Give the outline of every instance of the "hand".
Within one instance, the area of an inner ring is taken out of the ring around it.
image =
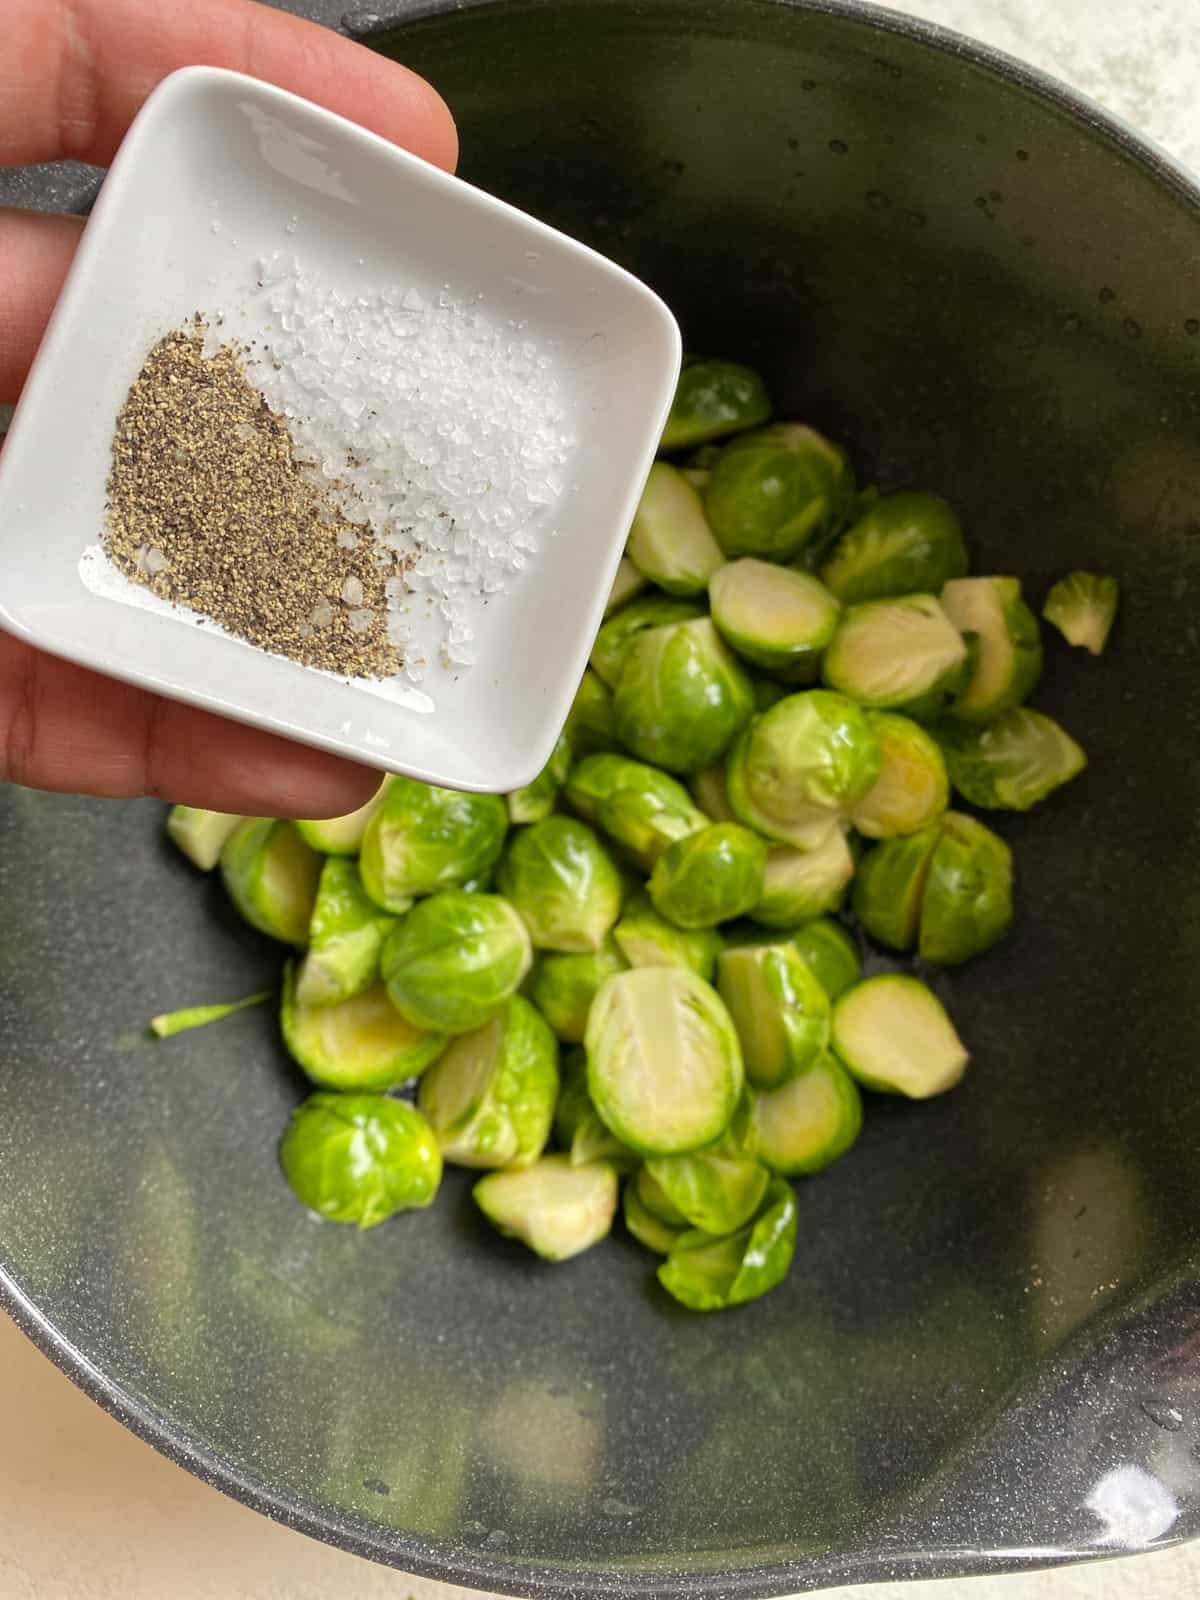
[[[448,170],[456,163],[457,141],[451,116],[434,89],[408,70],[317,26],[245,0],[0,0],[0,166],[70,157],[103,165],[110,161],[131,119],[156,82],[181,65],[204,64],[239,70],[319,102]],[[48,656],[0,632],[0,779],[43,789],[119,797],[149,794],[188,804],[244,814],[321,817],[349,812],[370,797],[379,776],[367,769],[122,684]],[[0,209],[0,403],[16,399],[84,226],[79,219]]]

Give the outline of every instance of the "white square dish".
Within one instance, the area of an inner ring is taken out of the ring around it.
[[[0,625],[46,651],[170,696],[376,766],[463,789],[506,791],[530,782],[546,761],[574,695],[672,398],[680,364],[680,332],[664,302],[624,270],[569,238],[331,113],[262,83],[214,68],[188,68],[166,79],[148,99],[114,160],[17,409],[0,464]],[[553,356],[571,448],[554,533],[489,610],[476,638],[477,662],[466,671],[437,668],[419,692],[397,680],[378,685],[319,672],[236,639],[124,581],[96,581],[113,431],[119,409],[152,344],[200,311],[237,339],[254,335],[253,262],[283,251],[348,296],[397,286],[478,303],[483,314],[521,327]]]

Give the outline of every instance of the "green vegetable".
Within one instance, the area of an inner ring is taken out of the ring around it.
[[[634,601],[602,625],[597,635],[590,659],[591,668],[610,689],[615,690],[619,682],[628,650],[636,638],[649,630],[698,619],[704,616],[703,607],[695,601],[655,592]]]
[[[608,1129],[598,1115],[587,1091],[586,1055],[581,1049],[570,1052],[563,1066],[563,1077],[554,1117],[554,1135],[559,1144],[568,1153],[572,1166],[585,1165],[594,1160],[606,1160],[620,1172],[633,1171],[639,1160]]]
[[[810,1068],[828,1044],[830,1021],[830,1003],[828,995],[793,945],[783,942],[776,944],[745,945],[724,951],[717,963],[717,987],[736,1028],[748,1081],[758,1088],[773,1088]]]
[[[716,992],[694,974],[679,968],[653,967],[632,970],[607,979],[594,1000],[585,1034],[589,1095],[603,1121],[623,1143],[642,1155],[686,1153],[714,1142],[727,1127],[741,1094],[744,1074],[738,1038],[726,1008]]]
[[[364,891],[356,862],[350,858],[334,856],[326,860],[321,872],[309,929],[309,946],[297,979],[297,997],[306,1006],[333,1004],[363,992],[378,980],[382,944],[393,922]]]
[[[767,849],[757,835],[736,823],[714,823],[673,844],[659,857],[649,881],[649,895],[655,909],[667,920],[684,929],[712,928],[755,907],[762,898]]]
[[[263,933],[299,948],[306,943],[321,867],[321,858],[303,841],[293,822],[248,817],[231,832],[220,853],[220,868],[225,889],[242,918]]]
[[[922,902],[931,861],[940,837],[940,827],[936,825],[912,835],[886,840],[867,852],[860,865],[853,887],[853,911],[864,929],[871,937],[895,950],[908,951],[916,945]]]
[[[620,742],[636,757],[675,772],[691,774],[715,763],[753,713],[752,685],[744,669],[727,649],[708,617],[692,621],[651,629],[636,636],[628,646],[614,697],[614,722]]]
[[[727,1234],[742,1226],[757,1210],[769,1180],[767,1170],[755,1159],[756,1143],[752,1101],[744,1094],[733,1120],[723,1137],[710,1147],[692,1154],[652,1157],[646,1161],[644,1171],[673,1214],[681,1216],[688,1226],[713,1234]]]
[[[753,681],[753,692],[756,712],[763,712],[770,709],[791,692],[791,686],[786,686],[773,680],[757,676]]]
[[[728,361],[712,359],[686,360],[681,372],[670,414],[660,442],[660,450],[671,451],[704,443],[764,423],[770,414],[770,402],[761,378],[750,368]]]
[[[368,824],[382,804],[387,789],[392,780],[385,778],[372,798],[354,812],[335,818],[297,821],[296,825],[301,835],[312,848],[328,855],[352,856],[358,854]]]
[[[677,1300],[694,1311],[709,1311],[730,1307],[758,1297],[776,1286],[785,1276],[794,1253],[797,1222],[795,1197],[789,1185],[780,1178],[771,1179],[756,1215],[735,1233],[720,1238],[693,1229],[677,1239],[657,1275],[664,1288]]]
[[[712,574],[725,560],[706,520],[703,503],[696,489],[678,469],[660,461],[652,467],[627,540],[626,554],[638,570],[670,594],[691,595],[703,593]]]
[[[407,1103],[380,1095],[318,1092],[313,1094],[295,1110],[280,1145],[280,1160],[284,1175],[303,1206],[328,1220],[353,1224],[362,1230],[375,1226],[403,1210],[427,1207],[433,1200],[441,1179],[442,1159],[436,1141],[423,1116]]]
[[[861,1096],[855,1082],[833,1054],[824,1052],[810,1070],[771,1091],[756,1093],[753,1098],[753,1112],[759,1160],[773,1172],[788,1178],[816,1173],[845,1153],[857,1138],[862,1128],[863,1112]]]
[[[845,928],[828,917],[821,917],[789,933],[787,937],[832,1001],[861,978],[861,961],[857,945]]]
[[[785,675],[795,681],[814,681],[820,656],[832,639],[840,611],[839,604],[822,583],[812,576],[753,558],[745,558],[726,564],[710,578],[709,593],[713,622],[724,639],[738,654],[755,665]]]
[[[821,572],[822,581],[847,606],[870,600],[939,592],[947,581],[964,576],[968,569],[967,554],[959,521],[947,503],[937,495],[907,491],[879,497],[860,511],[852,525],[842,534]]]
[[[1105,647],[1115,619],[1119,596],[1119,586],[1116,579],[1076,570],[1055,583],[1047,595],[1042,611],[1043,617],[1054,626],[1071,645],[1085,648],[1094,655],[1100,655]]]
[[[673,1227],[663,1222],[647,1209],[639,1197],[636,1182],[632,1179],[625,1184],[622,1200],[625,1225],[632,1236],[646,1248],[659,1255],[667,1255],[682,1231],[682,1227]]]
[[[811,542],[818,540],[844,516],[854,490],[853,473],[845,453],[808,426],[782,423],[738,436],[720,452],[705,490],[704,507],[716,539],[727,557],[754,556],[781,562],[791,561]]]
[[[855,870],[855,859],[845,834],[836,822],[830,828],[824,840],[811,849],[802,851],[788,845],[775,845],[768,849],[762,896],[749,913],[754,921],[773,929],[790,929],[803,922],[839,908]]]
[[[553,814],[559,793],[565,782],[572,760],[571,747],[565,736],[560,735],[550,759],[533,783],[520,790],[509,793],[507,797],[508,818],[511,825],[537,823]]]
[[[235,1002],[209,1004],[180,1009],[173,1012],[160,1014],[151,1019],[150,1030],[156,1037],[165,1038],[218,1021],[243,1010],[259,1005],[272,997],[273,991],[268,990],[257,993]]]
[[[696,808],[682,783],[653,767],[616,754],[593,754],[577,764],[571,771],[564,792],[566,800],[583,819],[598,826],[632,853],[647,872],[669,844],[707,825],[709,819]]]
[[[911,976],[889,974],[864,980],[839,998],[833,1009],[832,1038],[835,1052],[856,1079],[866,1087],[881,1092],[899,1094],[914,1099],[925,1099],[950,1089],[962,1079],[969,1057],[941,1003],[928,987]]]
[[[174,805],[169,813],[166,826],[168,835],[180,851],[196,866],[204,871],[211,871],[217,864],[224,844],[239,824],[246,820],[241,816],[179,805]]]
[[[729,804],[726,786],[725,768],[723,764],[717,764],[691,776],[687,785],[696,804],[709,820],[715,822],[734,822],[738,820]]]
[[[529,1167],[538,1159],[549,1136],[559,1084],[557,1044],[546,1022],[528,1001],[517,996],[478,1030],[455,1037],[418,1085],[418,1105],[432,1127],[445,1160],[468,1167]]]
[[[717,957],[722,949],[721,935],[713,928],[686,930],[674,925],[659,914],[648,895],[640,891],[627,901],[612,935],[629,967],[670,966],[690,970],[706,981],[711,981]]]
[[[435,787],[415,779],[396,777],[388,786],[382,805],[366,827],[359,864],[364,887],[378,905],[396,914],[405,911],[416,897],[459,886],[488,874],[500,853],[509,821],[505,801],[498,796],[470,794]]]
[[[645,588],[648,581],[627,557],[621,557],[605,608],[606,617],[626,604]]]
[[[572,818],[554,815],[516,834],[498,870],[498,887],[521,916],[535,948],[575,953],[598,950],[620,914],[622,887],[621,876],[590,827]]]
[[[1027,810],[1079,774],[1088,762],[1081,747],[1051,718],[1025,707],[1016,707],[985,726],[945,724],[938,732],[952,784],[969,804],[985,809]]]
[[[936,597],[928,594],[914,594],[899,598],[869,601],[847,608],[822,661],[824,683],[865,707],[903,710],[916,717],[934,717],[961,688],[969,666],[967,645]]]
[[[421,901],[394,927],[385,944],[381,970],[394,1006],[415,1027],[456,1034],[469,1032],[481,1026],[516,992],[531,966],[532,954],[528,931],[515,909],[502,897],[450,890]]]
[[[771,840],[806,850],[825,842],[831,825],[855,806],[877,780],[880,758],[878,743],[864,712],[846,697],[820,689],[789,696],[753,720],[734,746],[727,767],[728,800],[739,819]]]
[[[424,1071],[446,1047],[447,1035],[415,1028],[395,1010],[382,983],[337,1004],[307,1005],[301,997],[292,964],[285,969],[280,1023],[287,1050],[313,1083],[327,1089],[349,1091],[381,1091],[396,1087]]]
[[[545,954],[535,963],[528,995],[559,1038],[565,1042],[579,1044],[583,1039],[589,1009],[597,991],[606,978],[625,969],[627,963],[613,939],[606,939],[598,950],[577,954]]]
[[[474,1185],[473,1196],[481,1211],[502,1234],[518,1239],[538,1255],[552,1262],[564,1261],[591,1247],[609,1234],[618,1199],[618,1180],[614,1167],[601,1161],[573,1168],[565,1155],[548,1155],[525,1170],[493,1172]]]
[[[591,669],[585,670],[564,726],[563,732],[575,757],[584,757],[592,752],[612,749],[616,744],[611,693]]]
[[[850,819],[858,833],[870,838],[885,838],[917,832],[935,822],[949,804],[949,785],[945,760],[937,742],[917,723],[896,713],[871,712],[868,718],[880,748],[881,762],[878,780],[853,809]]]
[[[946,614],[962,636],[974,635],[977,642],[976,657],[967,682],[949,708],[951,717],[970,722],[987,722],[1026,699],[1041,675],[1042,647],[1037,620],[1022,599],[1019,579],[993,577],[953,580],[944,586],[940,600]]]
[[[959,964],[991,947],[1008,931],[1012,920],[1012,854],[1006,843],[982,824],[965,815],[948,811],[941,821],[938,840],[929,865],[921,908],[918,953],[923,960],[943,965]]]
[[[644,1164],[636,1174],[635,1182],[639,1200],[651,1215],[668,1226],[677,1229],[686,1228],[686,1222],[683,1216],[671,1202]]]

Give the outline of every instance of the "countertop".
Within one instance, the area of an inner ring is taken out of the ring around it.
[[[352,1600],[449,1600],[466,1592],[374,1567],[270,1523],[186,1475],[105,1416],[0,1316],[0,1600]],[[904,9],[984,39],[1089,92],[1194,168],[1200,169],[1200,36],[1192,0],[958,0],[915,0]],[[1122,1600],[1174,1600],[1200,1592],[1200,1541],[1158,1554],[1022,1576],[827,1591],[827,1600]]]

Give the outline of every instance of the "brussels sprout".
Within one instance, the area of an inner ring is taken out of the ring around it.
[[[912,950],[917,940],[922,902],[931,861],[940,836],[940,827],[935,825],[915,834],[884,841],[867,852],[860,864],[853,891],[853,911],[865,931],[879,942],[901,952]]]
[[[941,821],[938,840],[930,862],[921,907],[918,953],[923,960],[942,965],[959,964],[991,947],[1008,931],[1012,921],[1012,854],[1007,844],[982,824],[965,815],[948,811]]]
[[[1083,750],[1053,719],[1026,707],[1016,707],[985,726],[945,725],[938,732],[953,786],[969,804],[985,809],[1027,810],[1084,770],[1088,761]]]
[[[742,1226],[757,1210],[769,1180],[767,1170],[756,1161],[757,1138],[751,1096],[744,1094],[728,1130],[714,1145],[693,1154],[651,1157],[644,1164],[648,1183],[654,1183],[673,1214],[682,1216],[688,1226],[712,1234],[727,1234]]]
[[[757,835],[737,823],[715,823],[670,846],[657,861],[647,887],[655,909],[670,922],[683,929],[712,928],[751,909],[762,897],[767,848]]]
[[[895,713],[873,712],[867,714],[880,748],[881,767],[875,784],[851,811],[851,823],[860,834],[875,839],[914,833],[934,823],[949,804],[949,786],[945,759],[935,740],[913,720]]]
[[[353,859],[335,856],[327,859],[321,872],[309,930],[309,945],[297,981],[297,998],[306,1006],[333,1004],[363,992],[378,980],[382,944],[393,922],[364,891],[357,865]]]
[[[745,945],[724,951],[717,963],[717,986],[737,1029],[747,1078],[756,1088],[773,1088],[809,1069],[829,1042],[830,1002],[827,994],[793,945],[782,941],[777,944]]]
[[[737,437],[720,452],[705,490],[704,505],[713,532],[726,557],[755,556],[781,562],[789,561],[841,520],[854,492],[853,472],[844,452],[807,425],[780,423]]]
[[[695,601],[660,593],[651,593],[633,602],[600,627],[590,658],[590,667],[608,688],[616,691],[629,647],[639,635],[652,629],[694,620],[704,615],[703,607]]]
[[[564,735],[560,735],[549,761],[532,784],[507,795],[508,820],[514,825],[536,823],[550,816],[553,812],[570,767],[572,758],[571,746]]]
[[[770,402],[761,378],[750,368],[733,362],[715,359],[686,360],[681,372],[670,414],[660,442],[660,450],[669,451],[700,444],[762,424],[770,415]]]
[[[687,1231],[676,1241],[657,1275],[664,1288],[677,1300],[694,1311],[709,1311],[730,1307],[757,1298],[777,1285],[785,1276],[794,1253],[797,1221],[795,1197],[788,1183],[776,1177],[770,1181],[757,1212],[738,1232],[720,1238],[695,1230]]]
[[[531,966],[532,954],[528,931],[515,909],[499,896],[448,890],[420,902],[392,930],[383,950],[382,973],[394,1006],[414,1027],[457,1034],[481,1027],[518,989]]]
[[[690,774],[715,763],[753,713],[753,694],[749,676],[721,640],[708,617],[699,620],[652,629],[637,636],[628,647],[614,699],[614,722],[620,742],[636,757],[675,772]]]
[[[351,856],[358,854],[369,822],[382,805],[387,788],[392,781],[390,777],[384,779],[371,799],[354,812],[338,817],[327,819],[299,820],[296,825],[303,838],[312,848],[328,855]]]
[[[717,992],[692,973],[678,968],[651,967],[632,970],[607,979],[594,1000],[585,1034],[589,1095],[603,1121],[623,1143],[642,1155],[686,1153],[712,1143],[729,1125],[742,1090],[744,1073],[737,1033]]]
[[[717,957],[724,945],[720,935],[713,927],[686,931],[662,918],[645,892],[639,892],[628,900],[613,933],[613,938],[630,967],[668,966],[689,969],[706,981],[711,981]]]
[[[192,863],[203,871],[211,871],[217,864],[224,844],[236,828],[246,819],[241,816],[179,805],[174,805],[169,813],[166,825],[168,836],[177,847]]]
[[[822,673],[825,683],[867,707],[902,710],[915,717],[935,717],[962,687],[969,670],[968,646],[935,596],[915,593],[901,598],[871,601],[848,607],[823,658]]]
[[[648,581],[627,557],[621,557],[604,611],[606,617],[626,604],[646,587]]]
[[[788,942],[794,946],[832,1001],[860,979],[862,965],[857,945],[845,928],[828,917],[821,917],[787,934]]]
[[[428,1119],[446,1161],[469,1167],[529,1167],[538,1159],[549,1136],[558,1092],[558,1046],[547,1024],[529,1002],[516,995],[482,1027],[454,1038],[418,1083],[417,1105]]]
[[[589,1009],[598,989],[606,978],[625,969],[627,964],[613,939],[606,939],[597,951],[577,954],[551,954],[541,957],[535,965],[528,994],[559,1039],[576,1044],[582,1043]]]
[[[613,722],[612,697],[608,689],[591,669],[585,670],[565,723],[563,732],[576,759],[595,751],[611,750],[617,742]]]
[[[1084,571],[1075,571],[1054,584],[1047,595],[1042,611],[1043,617],[1054,626],[1071,645],[1083,647],[1097,657],[1103,652],[1115,619],[1119,596],[1119,585],[1115,578],[1097,575]]]
[[[670,1227],[681,1230],[686,1227],[686,1221],[644,1165],[636,1173],[635,1183],[640,1202],[653,1217]]]
[[[427,1207],[433,1200],[441,1179],[442,1159],[437,1143],[422,1114],[406,1103],[380,1095],[319,1092],[313,1094],[294,1111],[280,1146],[280,1162],[287,1181],[303,1206],[328,1220],[353,1224],[362,1229],[372,1228],[402,1210]]]
[[[527,1169],[491,1173],[476,1184],[472,1194],[481,1211],[502,1234],[519,1240],[544,1259],[557,1263],[566,1260],[597,1244],[609,1233],[619,1197],[616,1169],[603,1161],[573,1168],[565,1155],[548,1155]]]
[[[638,1165],[638,1158],[611,1133],[600,1118],[588,1096],[586,1056],[582,1050],[571,1051],[563,1065],[562,1085],[554,1114],[554,1137],[568,1155],[573,1166],[580,1166],[596,1160],[607,1160],[620,1173],[633,1171]]]
[[[815,690],[791,695],[755,719],[733,747],[726,770],[729,802],[740,820],[774,841],[807,850],[825,842],[832,823],[849,812],[877,780],[880,760],[878,744],[864,712],[850,700],[829,691]]]
[[[754,1094],[753,1111],[760,1161],[771,1171],[787,1178],[819,1172],[847,1151],[860,1134],[863,1118],[861,1095],[853,1079],[833,1054],[825,1051],[809,1071],[771,1091]]]
[[[1041,675],[1042,647],[1037,619],[1021,598],[1021,584],[1017,578],[994,577],[952,580],[943,587],[941,601],[945,613],[961,635],[974,635],[977,642],[976,657],[966,682],[948,709],[951,716],[964,721],[985,722],[1024,701]]]
[[[710,580],[709,591],[713,622],[723,638],[741,657],[760,667],[787,675],[793,681],[814,681],[820,656],[833,636],[840,611],[839,603],[815,577],[753,558],[745,558],[725,564]]]
[[[941,1003],[927,986],[909,975],[888,974],[864,980],[839,998],[833,1009],[832,1040],[838,1057],[861,1084],[876,1091],[923,1099],[942,1093],[961,1081],[969,1057]]]
[[[337,1004],[308,1005],[301,999],[294,970],[290,962],[285,971],[281,1010],[281,1030],[288,1051],[312,1082],[325,1089],[349,1091],[382,1091],[396,1087],[424,1071],[446,1047],[447,1034],[417,1029],[397,1013],[382,983]]]
[[[712,574],[722,565],[724,558],[706,520],[703,503],[697,491],[678,469],[660,461],[651,468],[628,538],[626,552],[638,571],[672,595],[694,595],[703,593]]]
[[[787,929],[840,907],[855,870],[855,858],[842,828],[836,822],[830,828],[824,841],[810,850],[803,851],[787,845],[775,845],[768,849],[762,897],[749,914],[754,921],[768,928]]]
[[[388,787],[382,805],[366,827],[359,863],[364,888],[378,905],[396,914],[405,911],[415,897],[455,887],[486,874],[499,856],[508,826],[507,808],[500,796],[463,793],[433,786],[412,778],[396,777]]]
[[[150,1030],[157,1038],[165,1038],[222,1020],[241,1011],[258,1005],[273,997],[273,991],[267,989],[237,1001],[195,1006],[157,1015],[151,1019]]]
[[[694,805],[685,788],[677,780],[651,766],[614,754],[593,754],[573,767],[564,790],[566,800],[583,819],[601,828],[631,852],[647,872],[670,843],[708,825],[708,818]]]
[[[305,843],[292,822],[248,817],[233,830],[222,848],[220,858],[221,875],[227,893],[243,919],[262,932],[285,943],[301,947],[306,943],[321,867],[321,858]]]
[[[688,787],[694,801],[707,818],[714,822],[734,822],[738,820],[729,804],[726,783],[725,768],[723,764],[717,764],[690,776]]]
[[[498,870],[498,887],[521,916],[535,948],[574,953],[596,951],[619,916],[622,892],[621,876],[594,833],[585,823],[564,816],[552,816],[516,834]]]
[[[667,1255],[678,1237],[684,1230],[682,1226],[673,1227],[662,1221],[645,1207],[638,1194],[636,1182],[632,1179],[625,1184],[622,1200],[625,1225],[630,1234],[646,1248],[659,1255]]]
[[[937,495],[919,492],[902,492],[880,497],[859,510],[856,520],[841,536],[820,572],[825,585],[845,604],[924,593],[938,593],[947,581],[964,576],[968,569],[967,554],[959,521],[948,504]]]

